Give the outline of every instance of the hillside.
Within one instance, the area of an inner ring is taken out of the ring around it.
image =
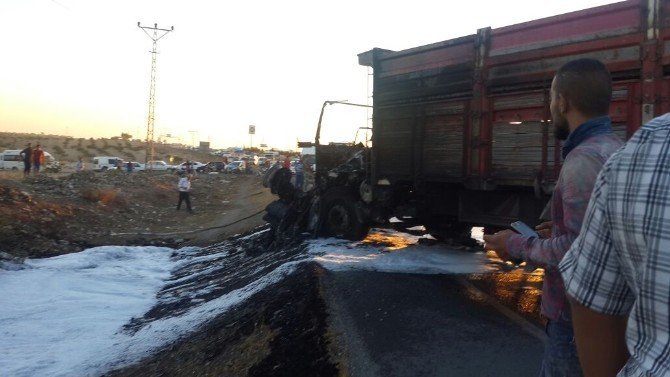
[[[23,149],[29,141],[34,145],[40,144],[44,150],[50,153],[58,160],[66,165],[77,161],[80,156],[89,164],[94,156],[117,156],[125,160],[144,162],[145,158],[145,143],[138,140],[126,140],[119,138],[112,139],[106,138],[75,138],[67,136],[0,132],[0,151],[7,149]],[[186,160],[195,160],[203,162],[216,161],[216,157],[208,153],[189,149],[185,145],[155,143],[155,160],[171,161],[174,165]]]
[[[4,255],[38,258],[74,252],[94,246],[105,245],[148,245],[211,244],[233,234],[244,232],[265,222],[261,219],[263,208],[275,198],[261,184],[259,175],[253,174],[197,174],[193,179],[191,195],[194,211],[189,213],[174,210],[177,203],[177,174],[143,171],[130,174],[119,171],[98,173],[89,170],[81,173],[49,173],[23,178],[20,172],[0,171],[0,264]]]

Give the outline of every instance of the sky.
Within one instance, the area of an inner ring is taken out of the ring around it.
[[[117,366],[135,362],[194,330],[200,325],[246,300],[254,294],[291,274],[299,263],[313,260],[330,270],[339,271],[358,270],[403,273],[443,274],[491,273],[501,270],[501,260],[488,258],[485,254],[454,250],[443,244],[428,246],[418,244],[419,237],[390,230],[372,231],[372,239],[397,245],[390,248],[335,239],[311,240],[304,256],[277,266],[245,286],[224,292],[217,286],[220,295],[208,301],[194,300],[188,310],[152,320],[134,333],[123,329],[134,318],[140,318],[160,301],[179,300],[184,297],[198,297],[212,288],[208,285],[192,284],[191,277],[196,275],[216,281],[219,277],[211,275],[224,267],[227,260],[230,268],[239,268],[234,259],[229,260],[225,244],[218,253],[200,253],[198,248],[173,249],[157,247],[104,246],[50,258],[27,260],[23,263],[0,261],[0,284],[4,291],[0,298],[0,370],[12,377],[101,375]],[[157,299],[157,293],[167,285],[172,293]],[[251,263],[254,271],[258,269],[258,263]],[[180,275],[186,269],[190,275]]]
[[[175,29],[158,41],[154,138],[191,145],[207,140],[216,148],[266,144],[270,147],[295,149],[297,141],[313,141],[321,106],[325,100],[345,100],[355,103],[370,103],[371,84],[368,68],[358,65],[357,54],[378,47],[396,51],[472,34],[482,27],[499,27],[613,2],[605,0],[412,1],[370,0],[342,0],[337,2],[314,0],[185,1],[167,0],[3,0],[0,5],[0,52],[0,132],[25,132],[63,135],[75,137],[110,137],[129,132],[134,138],[145,139],[148,115],[152,41],[137,25]],[[353,141],[358,127],[369,126],[370,111],[344,106],[334,106],[326,111],[322,141]],[[248,135],[249,125],[255,125],[256,135]]]

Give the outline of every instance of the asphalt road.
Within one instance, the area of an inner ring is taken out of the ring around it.
[[[342,367],[346,368],[344,376],[457,376],[461,377],[474,376],[518,377],[538,375],[543,348],[542,330],[498,304],[457,276],[406,274],[354,271],[342,272],[325,271],[321,279],[333,335]]]

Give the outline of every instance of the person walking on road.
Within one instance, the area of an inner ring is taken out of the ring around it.
[[[35,149],[33,150],[33,154],[32,159],[34,175],[38,175],[41,167],[44,163],[45,157],[44,152],[41,148],[41,144],[37,144]]]
[[[183,176],[179,179],[178,186],[179,194],[178,203],[176,209],[180,210],[182,202],[185,202],[188,212],[192,212],[191,202],[190,201],[190,197],[191,183],[192,175],[188,174]]]
[[[608,114],[612,93],[611,77],[603,63],[592,59],[579,59],[567,63],[558,70],[552,82],[550,109],[557,139],[565,140],[562,151],[564,162],[553,193],[551,208],[552,222],[542,223],[537,228],[540,232],[551,228],[551,238],[529,238],[508,230],[484,236],[486,250],[495,250],[503,260],[522,259],[528,263],[545,269],[542,293],[541,313],[546,320],[546,330],[548,337],[542,363],[541,376],[581,376],[582,372],[574,341],[570,307],[558,266],[580,231],[588,203],[598,174],[611,154],[621,147],[622,141],[614,134]]]
[[[21,151],[19,155],[23,158],[24,166],[24,177],[30,176],[32,161],[33,149],[31,145],[31,143],[27,143],[26,148]]]

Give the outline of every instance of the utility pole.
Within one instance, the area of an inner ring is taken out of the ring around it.
[[[169,29],[164,29],[158,28],[156,22],[153,27],[143,26],[138,21],[137,26],[143,30],[153,41],[151,71],[151,75],[149,95],[149,104],[147,126],[145,164],[150,160],[154,160],[154,125],[155,95],[156,73],[156,67],[157,45],[157,41],[175,29],[173,26]],[[151,34],[148,30],[152,30]],[[159,36],[159,30],[161,33]]]

